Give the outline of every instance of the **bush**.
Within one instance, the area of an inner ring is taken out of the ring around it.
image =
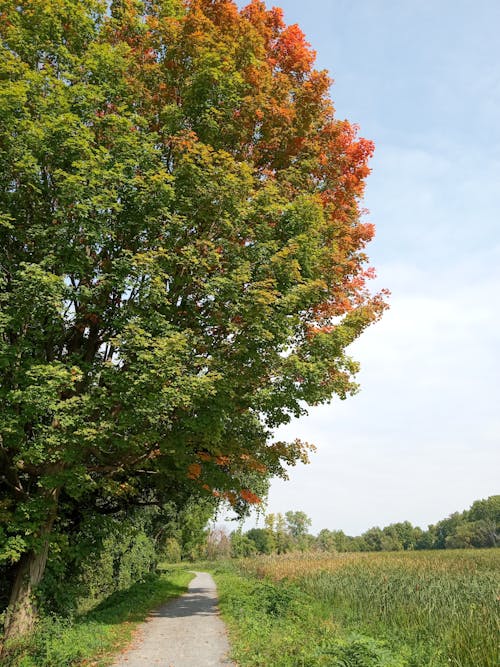
[[[104,599],[116,591],[128,588],[131,584],[141,581],[156,568],[159,558],[154,540],[150,535],[152,516],[144,511],[135,513],[128,517],[87,517],[68,540],[53,543],[44,580],[38,592],[39,599],[44,612],[70,616],[91,609]]]

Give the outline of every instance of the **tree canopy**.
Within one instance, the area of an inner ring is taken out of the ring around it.
[[[12,609],[42,576],[50,532],[64,530],[63,514],[77,502],[101,512],[160,499],[181,503],[190,496],[212,496],[228,500],[238,510],[258,500],[270,476],[285,475],[285,466],[307,458],[306,444],[272,442],[272,429],[316,404],[353,393],[357,364],[344,351],[385,308],[383,294],[371,295],[364,282],[373,275],[364,250],[375,230],[362,219],[361,197],[373,147],[348,121],[335,119],[327,72],[314,70],[314,54],[298,27],[285,25],[281,11],[254,0],[240,12],[232,0],[3,0],[0,4],[0,518],[0,556],[12,566]]]

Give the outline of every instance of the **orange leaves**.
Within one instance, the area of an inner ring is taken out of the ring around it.
[[[238,502],[239,499],[251,504],[258,504],[262,502],[261,498],[259,496],[247,489],[242,489],[239,493],[232,491],[228,491],[221,494],[224,499],[228,501],[230,505],[235,506]]]
[[[199,478],[201,474],[202,469],[200,464],[195,463],[188,465],[188,478],[194,480]]]
[[[309,325],[307,328],[307,332],[306,334],[309,339],[320,333],[327,334],[332,333],[336,327],[332,325],[317,326],[315,325]],[[296,379],[299,383],[303,382],[303,378],[300,377]]]
[[[252,0],[241,12],[242,16],[248,20],[257,30],[257,31],[265,40],[268,49],[272,39],[276,39],[279,33],[284,27],[283,14],[283,10],[277,7],[267,10],[265,3],[260,0]]]
[[[240,490],[239,492],[231,490],[227,491],[221,491],[217,489],[212,489],[208,484],[204,484],[202,488],[211,494],[213,497],[222,499],[228,502],[233,507],[237,505],[240,500],[250,504],[259,504],[263,501],[259,496],[248,489],[245,488]]]
[[[230,462],[230,458],[227,456],[217,456],[215,459],[216,464],[221,467],[229,466]]]
[[[236,505],[238,498],[238,497],[236,493],[232,491],[228,491],[222,494],[222,495],[232,506]]]
[[[231,0],[192,0],[192,5],[198,5],[203,11],[207,15],[217,24],[228,26],[228,24],[238,24],[239,14],[238,9],[235,3]]]
[[[259,473],[264,474],[267,472],[267,467],[262,463],[249,454],[241,454],[239,458],[243,463],[245,468]]]
[[[242,499],[251,504],[258,504],[262,502],[260,497],[250,491],[251,490],[245,489],[240,490],[240,495]]]
[[[310,70],[314,62],[316,55],[314,51],[310,48],[310,44],[306,42],[304,34],[298,25],[294,24],[287,27],[283,30],[276,44],[277,61],[284,72],[294,72],[302,74]]]

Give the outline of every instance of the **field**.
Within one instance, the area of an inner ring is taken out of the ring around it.
[[[499,665],[499,618],[500,550],[462,550],[448,551],[346,554],[330,555],[312,554],[264,557],[242,560],[218,569],[216,575],[221,593],[222,612],[229,624],[236,657],[242,666],[260,665],[313,667],[323,665],[345,667],[438,667],[446,665],[457,667],[495,667]]]

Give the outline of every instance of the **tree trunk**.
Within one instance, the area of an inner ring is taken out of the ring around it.
[[[38,534],[40,541],[40,548],[36,551],[31,551],[23,554],[19,562],[15,573],[4,624],[3,647],[0,647],[0,655],[9,640],[16,639],[32,630],[36,617],[36,608],[33,593],[43,576],[47,562],[49,543],[49,538],[54,522],[56,511],[56,505],[49,519],[41,528]],[[53,492],[54,500],[57,496],[57,492]]]

